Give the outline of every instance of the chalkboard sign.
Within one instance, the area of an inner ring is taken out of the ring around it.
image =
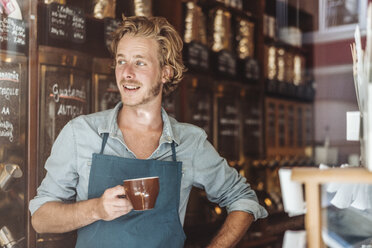
[[[285,111],[285,107],[283,104],[279,104],[278,107],[278,142],[279,147],[285,147],[286,145],[286,120]]]
[[[276,147],[276,136],[277,132],[276,131],[276,106],[274,103],[270,102],[267,107],[266,112],[267,110],[267,125],[266,130],[267,128],[267,147]]]
[[[100,111],[110,109],[116,106],[117,103],[121,101],[121,98],[119,90],[118,90],[114,76],[102,75],[97,75],[98,77],[98,90],[97,88],[98,99],[96,99],[97,103],[94,104],[98,106],[97,107],[96,111]]]
[[[111,45],[113,32],[119,27],[122,22],[122,21],[115,19],[109,18],[105,18],[104,21],[104,34],[105,44],[108,50],[110,51],[110,47]]]
[[[304,84],[296,86],[296,90],[295,97],[299,99],[305,99],[306,85],[302,85]]]
[[[312,145],[313,137],[312,138],[313,134],[312,126],[313,120],[313,116],[312,109],[311,105],[307,105],[309,106],[306,106],[304,112],[305,110],[304,116],[305,114],[305,144],[306,146],[310,146]]]
[[[180,113],[179,109],[180,103],[180,88],[176,88],[175,90],[168,95],[164,97],[163,98],[162,103],[162,107],[164,108],[168,115],[176,119],[178,119],[180,118],[179,113]]]
[[[296,97],[296,90],[297,86],[292,83],[289,83],[287,89],[287,91],[286,96],[291,97]]]
[[[178,118],[177,113],[177,106],[176,99],[173,97],[168,96],[168,97],[163,98],[162,105],[163,109],[164,108],[168,115],[172,117],[177,119]]]
[[[81,9],[60,4],[56,3],[52,3],[47,6],[48,26],[48,33],[50,37],[61,40],[68,40],[75,43],[84,43],[86,38],[86,22],[83,11]]]
[[[0,45],[1,49],[5,50],[9,50],[21,52],[25,52],[26,50],[27,41],[26,32],[26,26],[24,22],[20,20],[15,19],[0,15]]]
[[[303,131],[304,125],[303,110],[301,106],[298,106],[297,109],[296,117],[297,121],[296,120],[297,126],[297,141],[296,146],[298,147],[302,147],[304,146],[304,142]]]
[[[185,62],[186,62],[188,66],[195,68],[195,69],[208,70],[209,66],[209,54],[208,47],[196,42],[191,42],[186,44],[185,43],[184,52]]]
[[[281,82],[279,81],[277,82],[278,88],[276,89],[278,89],[277,93],[284,96],[288,93],[289,83],[285,82]]]
[[[254,96],[252,95],[248,95],[243,98],[242,105],[243,124],[243,147],[244,155],[251,157],[257,157],[260,152],[260,143],[262,135],[261,132],[262,125],[261,124],[261,111],[259,106],[258,95]]]
[[[189,122],[204,129],[210,139],[212,138],[212,112],[213,114],[212,105],[212,92],[205,89],[198,88],[190,90],[188,98],[188,111],[190,112],[188,122]]]
[[[89,79],[88,75],[77,70],[71,71],[68,68],[59,67],[61,68],[49,66],[49,70],[46,71],[45,78],[46,82],[45,86],[46,93],[45,98],[47,109],[47,120],[53,120],[56,133],[57,134],[68,121],[82,114],[88,114],[88,88]],[[71,78],[73,78],[73,82],[71,82]]]
[[[39,164],[43,165],[50,153],[51,147],[62,128],[72,119],[80,115],[89,113],[90,99],[89,95],[90,89],[90,73],[78,69],[74,69],[61,66],[41,65],[42,77],[42,97],[41,130],[42,130],[40,138],[41,147],[40,151],[42,160]]]
[[[288,146],[290,147],[294,147],[295,143],[294,141],[295,131],[295,118],[294,107],[291,105],[287,107],[288,119],[288,123],[287,121],[288,129],[287,127],[288,133]]]
[[[310,101],[314,100],[315,93],[315,89],[314,89],[312,84],[311,83],[307,83],[309,84],[306,84],[305,89],[305,93],[304,100],[308,100]]]
[[[266,88],[265,86],[267,93],[276,94],[278,93],[278,82],[276,80],[272,80],[266,79]]]
[[[20,64],[14,63],[8,63],[0,61],[0,144],[5,145],[3,144],[19,143],[20,126],[21,86],[21,68]]]
[[[237,97],[231,96],[226,95],[218,99],[218,149],[225,158],[230,161],[239,161],[239,128],[240,122],[239,115],[239,111],[237,103]]]
[[[244,68],[242,75],[244,75],[244,79],[249,80],[258,80],[259,78],[259,71],[260,73],[259,66],[257,60],[256,60],[252,58],[248,58],[244,60],[245,61],[241,64],[245,67]]]
[[[211,62],[214,66],[216,70],[219,74],[224,75],[230,77],[235,77],[236,75],[236,57],[230,52],[224,50],[217,53],[213,53],[213,56],[211,56],[212,61]]]

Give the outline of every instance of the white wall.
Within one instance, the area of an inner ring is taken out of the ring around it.
[[[328,134],[330,141],[330,147],[338,147],[338,164],[346,163],[349,155],[355,153],[359,153],[359,142],[346,141],[346,111],[357,111],[358,109],[355,94],[352,72],[352,65],[339,65],[337,66],[328,66],[315,69],[314,72],[316,87],[316,96],[314,104],[315,126],[315,143],[318,145],[322,145],[327,134],[326,127],[329,128]]]

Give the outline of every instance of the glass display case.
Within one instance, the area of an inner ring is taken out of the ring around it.
[[[0,234],[0,247],[9,244],[25,247],[25,243],[27,219],[27,174],[27,139],[26,135],[27,127],[27,59],[23,54],[12,54],[0,51]]]
[[[28,183],[27,136],[28,119],[27,117],[28,79],[28,58],[27,56],[29,44],[28,39],[28,21],[24,18],[28,12],[28,3],[22,1],[8,0],[0,2],[0,247],[26,247],[27,239],[27,229],[25,228],[29,223],[27,216],[28,187]]]

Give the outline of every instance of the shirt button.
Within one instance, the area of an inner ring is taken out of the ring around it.
[[[168,137],[167,135],[166,140],[170,142],[171,141],[171,137],[169,135]]]

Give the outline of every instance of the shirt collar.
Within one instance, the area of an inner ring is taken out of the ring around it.
[[[163,130],[162,135],[160,139],[159,144],[164,143],[162,142],[172,143],[173,140],[178,146],[180,142],[179,139],[179,138],[175,132],[174,131],[169,117],[163,107],[161,110],[163,122]]]
[[[119,135],[119,129],[117,123],[117,118],[119,111],[122,107],[122,102],[120,102],[112,109],[106,111],[110,111],[109,112],[107,116],[106,121],[101,124],[98,128],[98,132],[100,135],[104,133],[109,133],[111,137],[112,136],[116,136],[120,135],[121,137],[121,132]],[[160,138],[159,144],[166,143],[172,143],[173,140],[178,146],[180,144],[178,136],[172,131],[174,131],[169,117],[163,107],[161,111],[163,123],[163,130],[162,134]]]
[[[119,102],[113,109],[107,110],[108,112],[107,118],[105,118],[105,121],[98,126],[98,132],[100,135],[104,133],[108,133],[111,135],[109,136],[116,135],[117,131],[118,131],[117,118],[119,110],[122,108],[122,102]]]

